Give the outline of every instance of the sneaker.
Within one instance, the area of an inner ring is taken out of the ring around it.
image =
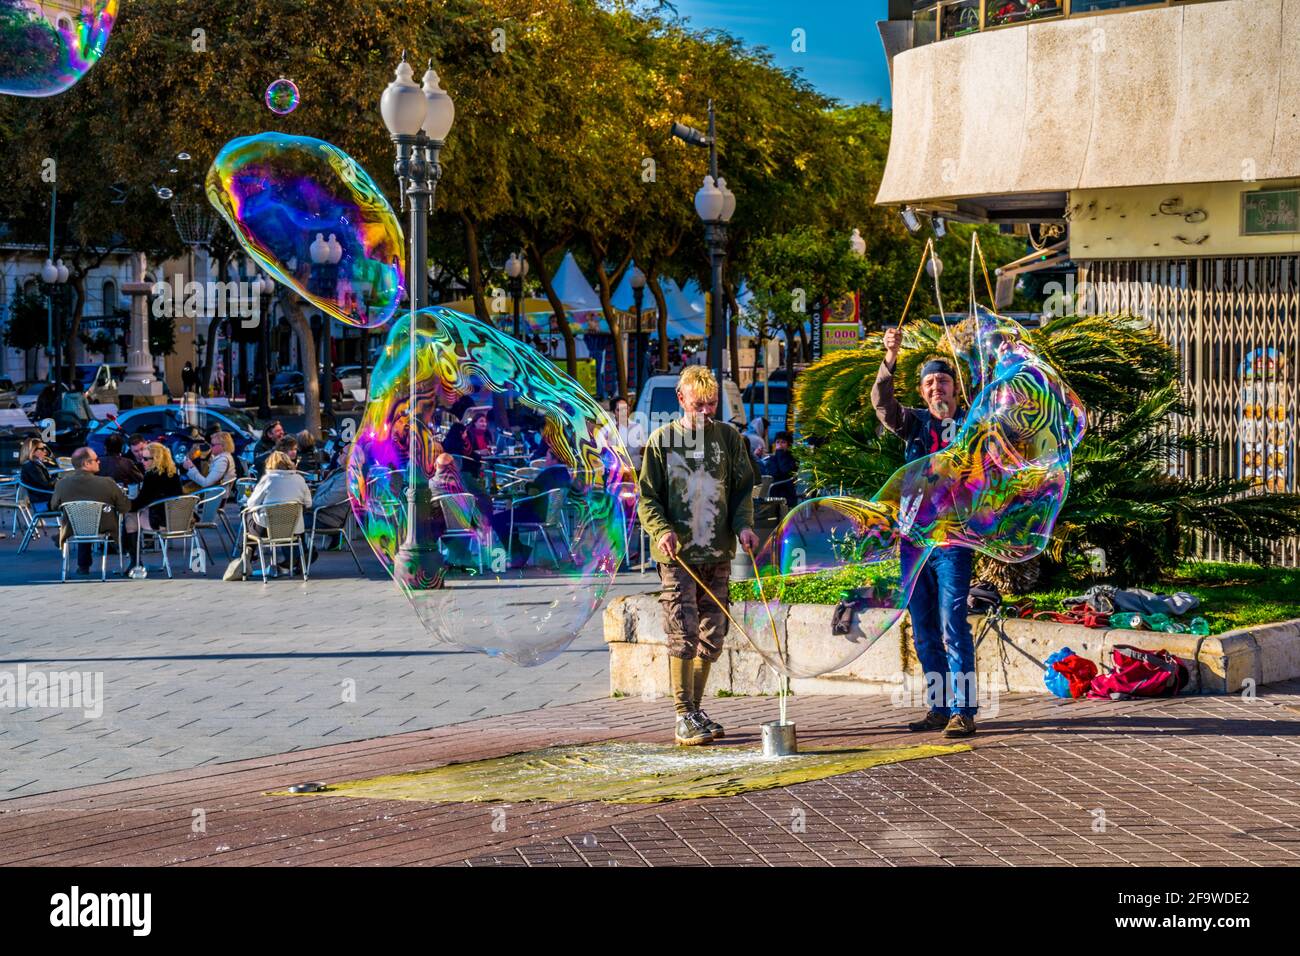
[[[953,714],[944,731],[943,736],[950,739],[971,737],[976,733],[976,727],[973,717],[959,714]]]
[[[921,732],[943,730],[949,725],[949,715],[931,709],[922,720],[908,723],[908,730],[914,732]]]
[[[710,743],[713,739],[713,735],[703,726],[694,719],[694,715],[684,715],[677,718],[675,728],[675,741],[678,745],[687,746],[700,745]]]
[[[693,715],[695,721],[710,733],[713,739],[720,739],[725,737],[725,731],[722,725],[709,717],[706,713],[701,710],[696,710]]]

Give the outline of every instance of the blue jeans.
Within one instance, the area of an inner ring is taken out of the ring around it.
[[[908,605],[917,657],[926,678],[927,702],[930,709],[946,716],[954,712],[973,717],[978,709],[973,639],[968,617],[967,600],[971,581],[973,552],[967,548],[934,548],[919,573]],[[904,547],[916,555],[916,550],[905,543]]]

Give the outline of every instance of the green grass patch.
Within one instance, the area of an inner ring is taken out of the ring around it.
[[[1199,608],[1180,619],[1185,623],[1197,615],[1206,618],[1212,635],[1240,628],[1300,618],[1300,569],[1294,569],[1214,562],[1186,562],[1165,578],[1140,585],[1159,594],[1185,590],[1201,599]],[[782,603],[836,604],[846,591],[888,578],[890,573],[879,568],[847,567],[838,571],[796,576],[764,578],[763,591],[770,599],[779,595]],[[1033,599],[1038,610],[1062,610],[1061,598],[1084,593],[1095,581],[1085,579],[1022,596],[1013,596],[1012,600]],[[755,581],[731,582],[732,601],[756,600]]]

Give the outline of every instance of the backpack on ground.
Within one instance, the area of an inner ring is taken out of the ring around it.
[[[1092,679],[1088,693],[1089,698],[1100,699],[1126,700],[1135,698],[1173,696],[1186,687],[1190,679],[1188,669],[1176,657],[1165,650],[1151,651],[1125,645],[1117,645],[1111,653],[1115,669]]]

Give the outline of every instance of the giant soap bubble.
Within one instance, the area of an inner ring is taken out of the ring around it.
[[[809,500],[792,509],[773,535],[758,562],[763,575],[778,573],[792,578],[755,581],[756,604],[744,609],[746,635],[772,667],[792,677],[812,677],[848,666],[900,619],[920,570],[933,547],[964,546],[1009,563],[1028,560],[1045,550],[1068,490],[1073,452],[1086,428],[1083,405],[1052,367],[1035,353],[1022,326],[982,308],[951,330],[952,347],[968,370],[974,400],[957,437],[947,448],[901,467],[870,501],[840,495]],[[785,588],[804,575],[850,567],[865,567],[869,581],[855,596],[862,606],[854,626],[847,635],[790,636],[783,625]]]
[[[0,93],[32,97],[51,96],[67,90],[86,74],[102,55],[117,14],[117,0],[66,0],[62,3],[41,3],[34,0],[0,0]]]
[[[525,666],[543,663],[566,649],[600,605],[626,552],[627,521],[636,506],[635,473],[615,425],[581,387],[531,348],[472,317],[442,308],[422,309],[417,327],[417,402],[413,443],[409,396],[409,313],[395,321],[371,379],[371,397],[348,463],[349,495],[355,515],[373,550],[410,599],[420,620],[437,641],[496,655]],[[401,549],[408,530],[407,487],[411,445],[416,448],[416,540],[429,551],[417,571]],[[520,431],[507,437],[490,424],[491,450],[478,452],[466,447],[463,422],[498,416],[505,409]]]
[[[230,224],[243,248],[271,275],[329,314],[353,326],[376,327],[388,322],[397,309],[404,292],[404,246],[401,228],[391,206],[366,171],[338,147],[319,139],[269,132],[229,141],[218,154],[205,180],[208,198]]]

